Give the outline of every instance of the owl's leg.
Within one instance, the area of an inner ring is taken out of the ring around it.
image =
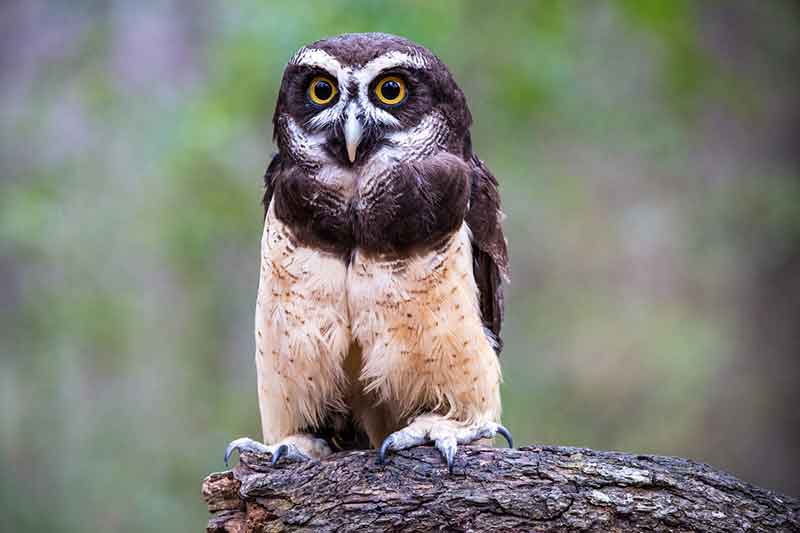
[[[301,460],[320,459],[330,454],[331,450],[324,440],[308,434],[296,434],[285,438],[275,444],[267,445],[246,437],[237,439],[228,444],[225,452],[224,461],[227,467],[231,455],[235,449],[240,453],[246,452],[253,453],[268,454],[272,456],[272,464],[275,465],[282,457],[291,460]]]
[[[406,427],[389,435],[383,442],[379,451],[379,463],[384,464],[388,450],[400,450],[431,443],[438,449],[447,462],[448,468],[452,474],[454,463],[454,459],[458,444],[468,444],[483,439],[493,439],[498,433],[507,440],[509,447],[513,447],[513,441],[510,432],[502,425],[491,421],[475,423],[466,423],[453,420],[440,415],[426,414],[417,417]]]
[[[273,465],[282,457],[299,460],[320,458],[332,452],[325,441],[308,433],[309,428],[318,428],[332,410],[343,408],[343,391],[346,380],[342,366],[350,344],[345,291],[346,265],[341,256],[304,245],[274,214],[274,200],[267,213],[262,241],[262,261],[255,317],[255,359],[263,443],[247,438],[237,439],[228,445],[225,454],[226,464],[233,450],[272,454]]]

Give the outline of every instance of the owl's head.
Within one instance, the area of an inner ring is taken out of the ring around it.
[[[378,157],[409,160],[420,159],[443,150],[468,159],[471,150],[469,138],[470,114],[463,94],[445,65],[427,49],[401,37],[379,33],[343,34],[318,41],[302,48],[293,56],[285,70],[274,117],[275,139],[282,156],[313,169],[331,163],[347,167],[363,165]]]

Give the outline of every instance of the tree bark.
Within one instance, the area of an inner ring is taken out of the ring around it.
[[[312,530],[344,532],[357,531],[527,531],[714,532],[769,531],[800,532],[800,501],[746,483],[706,465],[680,458],[638,455],[573,448],[543,446],[512,450],[481,447],[460,447],[454,473],[450,475],[437,451],[427,446],[391,454],[385,466],[377,465],[374,450],[337,453],[320,462],[270,464],[268,456],[244,453],[234,470],[208,475],[203,484],[203,495],[212,514],[207,532],[251,532]]]

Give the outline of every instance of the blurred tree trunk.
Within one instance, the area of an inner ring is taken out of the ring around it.
[[[385,467],[377,465],[374,451],[343,452],[321,462],[271,465],[267,456],[244,454],[234,470],[207,476],[202,491],[212,516],[208,524],[208,532],[248,532],[305,530],[342,531],[624,531],[628,532],[673,531],[719,532],[724,531],[800,531],[800,502],[753,486],[707,466],[681,458],[637,455],[559,447],[532,447],[516,450],[470,447],[460,449],[454,475],[449,475],[435,449],[424,447],[393,454]]]

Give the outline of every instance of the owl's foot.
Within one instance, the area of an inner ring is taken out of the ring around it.
[[[308,434],[297,434],[285,438],[273,445],[268,445],[258,442],[246,437],[237,439],[229,443],[225,451],[224,460],[226,467],[234,450],[241,452],[251,452],[271,455],[273,466],[282,458],[297,461],[302,461],[323,458],[332,452],[325,441]]]
[[[481,439],[490,439],[500,434],[507,440],[509,447],[513,447],[513,441],[510,432],[503,426],[494,422],[489,422],[474,424],[467,424],[449,419],[436,415],[421,415],[405,428],[388,435],[380,447],[378,460],[379,464],[384,464],[388,450],[400,450],[424,444],[433,443],[445,459],[451,474],[453,470],[454,460],[458,444],[468,444]]]

